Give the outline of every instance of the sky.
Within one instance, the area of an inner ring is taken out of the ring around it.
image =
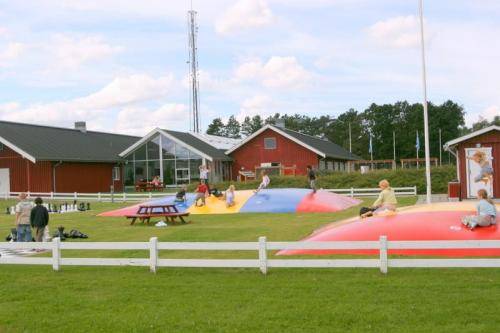
[[[418,9],[418,0],[193,0],[193,7],[197,12],[199,30],[198,41],[201,125],[205,129],[213,118],[234,115],[240,120],[247,116],[297,113],[312,116],[329,115],[334,117],[352,108],[362,111],[372,103],[392,103],[402,100],[422,102],[422,91]],[[138,135],[144,135],[156,127],[185,131],[190,128],[190,108],[188,70],[187,12],[191,5],[189,0],[0,0],[0,119],[4,120],[69,127],[76,121],[86,121],[88,129]],[[428,85],[428,99],[435,104],[450,99],[464,106],[468,125],[481,118],[492,119],[500,110],[500,0],[426,0],[424,4]]]

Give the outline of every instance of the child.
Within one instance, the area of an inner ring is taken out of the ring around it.
[[[480,172],[475,178],[474,180],[476,183],[482,181],[483,181],[485,185],[490,181],[492,181],[493,173],[493,169],[489,161],[487,160],[486,155],[484,151],[477,150],[471,157],[467,157],[467,159],[473,160],[475,162],[481,167]]]
[[[45,228],[48,224],[49,220],[49,214],[47,208],[43,206],[43,201],[40,197],[36,197],[35,202],[36,206],[31,210],[30,217],[30,221],[31,227],[35,228],[35,238],[36,242],[42,242],[44,234]]]
[[[195,202],[195,206],[197,207],[201,207],[205,205],[206,204],[205,199],[206,195],[207,197],[208,188],[203,180],[200,180],[200,182],[196,190]],[[202,204],[198,206],[198,202],[201,198]]]
[[[497,213],[495,205],[492,200],[488,199],[488,195],[486,190],[480,189],[477,194],[477,196],[480,200],[477,206],[477,215],[464,216],[461,223],[468,227],[472,230],[478,226],[488,226],[496,224],[496,217]]]
[[[316,193],[316,174],[314,170],[313,171],[312,166],[308,165],[307,168],[307,175],[310,187],[313,191],[313,193]]]
[[[269,185],[270,181],[270,179],[265,170],[261,171],[262,181],[258,188],[253,192],[257,193],[261,190],[265,188]]]
[[[390,187],[390,183],[386,179],[379,181],[379,187],[381,191],[377,199],[370,208],[363,207],[360,211],[360,214],[362,218],[368,217],[374,214],[381,213],[385,211],[389,211],[394,212],[396,211],[397,201],[394,190]]]
[[[234,185],[230,185],[228,189],[227,189],[225,193],[226,207],[228,208],[235,205],[235,200],[234,202],[235,196],[235,187]]]
[[[176,193],[176,196],[174,202],[178,203],[187,201],[186,200],[186,196],[187,186],[185,185],[183,185],[180,190]]]

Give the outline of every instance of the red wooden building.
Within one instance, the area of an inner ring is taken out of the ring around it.
[[[257,174],[260,170],[265,169],[269,172],[273,173],[288,174],[292,173],[300,175],[305,174],[307,165],[311,165],[313,168],[327,170],[347,171],[349,167],[349,162],[361,159],[340,146],[327,140],[303,134],[281,127],[270,125],[266,125],[258,131],[246,138],[225,153],[233,158],[233,177],[236,177],[241,170],[253,172]]]
[[[460,185],[460,191],[459,195],[460,199],[471,198],[475,198],[479,189],[486,189],[490,196],[494,198],[500,198],[500,126],[491,126],[450,141],[444,145],[444,149],[450,152],[456,157],[457,163],[457,178]]]
[[[0,193],[29,191],[38,192],[110,192],[110,186],[114,185],[116,191],[120,191],[123,187],[121,159],[118,154],[137,141],[138,137],[89,131],[83,122],[75,124],[75,129],[42,126],[0,121]]]

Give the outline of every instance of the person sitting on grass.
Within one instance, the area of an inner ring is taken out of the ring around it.
[[[477,226],[484,227],[496,224],[496,216],[497,214],[496,207],[492,200],[488,198],[488,194],[486,190],[481,189],[476,193],[479,200],[477,207],[477,215],[471,215],[462,217],[462,223],[473,231]]]
[[[195,206],[197,207],[201,207],[205,205],[206,203],[205,199],[208,194],[208,188],[204,181],[202,180],[200,180],[200,182],[196,190],[195,202]],[[198,205],[198,201],[201,200],[202,204],[200,205]]]
[[[235,205],[235,187],[234,185],[230,185],[226,191],[225,194],[226,206],[227,208],[231,207]]]
[[[176,194],[174,202],[179,203],[186,202],[186,198],[187,186],[185,185],[183,185],[179,191]]]
[[[259,186],[254,192],[257,193],[261,190],[268,187],[267,186],[270,184],[270,179],[265,170],[264,169],[261,173],[262,181]]]
[[[39,196],[34,201],[36,206],[31,210],[30,217],[30,224],[35,230],[35,242],[42,242],[45,228],[48,224],[49,220],[49,214],[47,208],[43,206],[43,201]]]
[[[372,207],[368,208],[363,207],[361,210],[361,217],[363,218],[371,216],[374,214],[380,213],[385,211],[389,211],[396,212],[397,200],[394,191],[390,186],[389,182],[384,179],[379,182],[379,187],[381,191],[377,199],[373,204]]]

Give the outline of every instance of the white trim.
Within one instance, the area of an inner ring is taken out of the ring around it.
[[[490,126],[463,136],[447,142],[444,145],[444,150],[448,150],[448,148],[462,142],[472,138],[486,133],[494,130],[499,131],[500,131],[500,126],[493,125],[491,126]]]
[[[170,134],[159,128],[156,128],[124,151],[118,155],[123,158],[126,155],[134,151],[141,145],[148,141],[152,137],[156,134],[161,134],[163,135],[187,149],[192,151],[210,161],[214,161],[212,157],[202,152],[180,140]],[[187,133],[190,134],[192,133]]]
[[[0,142],[22,156],[22,157],[27,159],[31,161],[32,163],[36,163],[36,161],[35,157],[34,157],[23,150],[16,146],[6,139],[0,136]]]
[[[326,157],[326,154],[312,147],[297,139],[276,127],[268,124],[266,125],[243,140],[237,145],[226,151],[225,153],[227,156],[244,145],[248,142],[262,133],[266,130],[270,129],[292,141],[314,152],[318,155],[324,158]]]

